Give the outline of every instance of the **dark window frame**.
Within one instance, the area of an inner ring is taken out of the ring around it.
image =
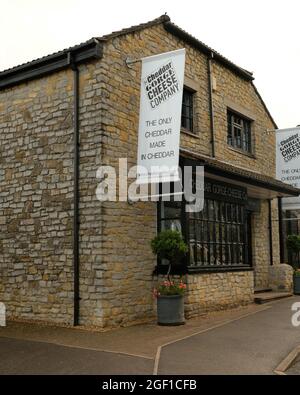
[[[182,103],[181,122],[181,129],[185,132],[187,132],[196,135],[195,128],[194,104],[195,94],[196,92],[192,89],[188,87],[184,86],[183,91]]]
[[[199,268],[208,270],[220,268],[224,270],[228,268],[232,269],[237,268],[250,268],[251,266],[247,253],[249,250],[247,234],[247,218],[246,220],[247,211],[244,204],[234,202],[230,202],[217,199],[207,198],[205,201],[205,207],[201,213],[197,213],[189,218],[190,236],[189,238],[190,254],[189,268]]]
[[[249,154],[253,154],[253,140],[252,138],[253,120],[229,108],[227,110],[227,142],[229,146],[242,152]]]
[[[162,231],[165,227],[163,226],[166,221],[180,221],[181,230],[184,240],[186,241],[188,240],[188,236],[186,232],[187,231],[185,209],[185,201],[183,197],[181,201],[176,202],[177,207],[178,211],[178,215],[173,217],[165,218],[162,214],[162,205],[166,203],[166,205],[171,205],[172,202],[166,202],[160,197],[157,203],[157,230],[158,232]],[[170,274],[176,274],[181,275],[187,273],[188,264],[188,260],[189,252],[181,261],[180,263],[172,266]],[[154,273],[166,274],[168,270],[168,265],[164,264],[161,259],[157,258],[157,266]],[[163,193],[162,192],[162,187],[160,183],[159,188],[159,194]],[[172,183],[171,185],[171,194],[172,192]]]
[[[200,242],[204,246],[208,246],[209,264],[205,264],[204,260],[195,262],[191,262],[192,255],[191,248],[193,240],[192,237],[192,226],[196,224],[195,214],[185,212],[186,201],[183,198],[181,202],[176,202],[178,215],[166,218],[162,213],[162,205],[166,203],[166,206],[172,206],[172,202],[165,202],[161,199],[157,204],[157,224],[158,232],[163,229],[162,224],[168,221],[180,220],[182,234],[189,247],[188,254],[183,258],[181,263],[173,268],[173,274],[212,272],[253,271],[251,255],[251,246],[248,245],[249,239],[248,237],[247,218],[248,211],[246,206],[246,202],[229,201],[208,194],[205,198],[205,202],[213,202],[212,218],[204,219],[201,224],[203,233],[203,224],[207,232]],[[220,214],[220,206],[224,206],[226,212],[227,206],[232,210],[239,210],[238,222],[232,219],[227,221],[227,214],[223,221],[217,220],[216,205],[219,205],[218,210]],[[156,273],[166,274],[168,266],[158,259]],[[212,260],[218,256],[222,257],[221,264],[211,264]],[[239,256],[239,261],[229,262],[228,256]],[[239,236],[238,240],[233,240],[232,235],[233,230]],[[219,240],[216,236],[218,232]]]

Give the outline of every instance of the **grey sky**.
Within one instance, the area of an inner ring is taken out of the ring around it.
[[[1,39],[0,70],[5,69],[85,41],[89,38],[153,19],[167,12],[172,21],[240,66],[254,72],[255,82],[279,127],[283,128],[297,126],[300,122],[299,99],[300,77],[300,27],[300,0],[287,0],[283,1],[273,0],[213,0],[199,1],[154,0],[148,1],[126,0],[0,0],[1,11],[0,16],[0,35]]]

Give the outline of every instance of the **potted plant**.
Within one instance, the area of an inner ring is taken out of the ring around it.
[[[155,291],[155,295],[157,298],[157,309],[158,325],[180,325],[184,324],[184,294],[186,287],[182,280],[172,280],[170,274],[172,266],[180,262],[181,258],[187,253],[188,248],[182,237],[180,232],[173,230],[164,230],[157,235],[151,242],[152,251],[160,258],[168,261],[167,279],[160,284]]]
[[[299,295],[300,295],[300,269],[296,269],[294,272],[294,294]]]

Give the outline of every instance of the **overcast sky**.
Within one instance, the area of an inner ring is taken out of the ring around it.
[[[300,77],[300,0],[200,0],[196,1],[190,0],[181,1],[175,0],[122,0],[0,0],[0,38],[1,42],[0,61],[0,71],[65,48],[112,31],[151,20],[167,12],[172,21],[240,66],[254,73],[256,85],[280,128],[294,127],[300,123],[299,99]]]

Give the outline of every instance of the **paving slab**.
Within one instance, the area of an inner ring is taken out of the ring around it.
[[[272,292],[268,291],[268,292],[255,293],[254,298],[255,303],[261,304],[270,302],[271,301],[282,299],[284,298],[293,296],[293,294],[289,292]]]
[[[292,314],[291,307],[294,302],[300,302],[300,297],[293,297],[261,306],[255,305],[206,315],[197,319],[188,320],[186,325],[177,327],[160,327],[156,323],[140,325],[103,332],[25,323],[9,322],[7,327],[0,327],[0,347],[1,351],[0,374],[153,374],[273,374],[273,370],[300,341],[300,329],[292,327],[291,320]]]
[[[123,353],[142,357],[155,358],[158,347],[171,341],[180,339],[216,325],[225,323],[233,319],[237,319],[247,314],[267,309],[266,307],[253,304],[235,309],[207,314],[199,318],[188,320],[185,325],[176,327],[167,327],[159,326],[155,323],[137,325],[129,327],[116,329],[104,332],[83,330],[82,328],[67,328],[18,322],[8,322],[7,327],[0,327],[0,337],[6,337],[27,340],[33,340],[43,342],[47,342],[59,345],[65,345],[101,351],[107,351]]]
[[[287,375],[300,375],[300,357],[298,357],[294,363],[292,365],[286,372]]]
[[[0,338],[0,347],[1,351],[0,366],[0,374],[15,375],[34,374],[36,375],[41,374],[72,375],[77,374],[100,375],[106,374],[109,375],[133,375],[144,374],[151,375],[153,370],[153,361],[149,359],[129,356],[113,353],[109,353],[78,348],[59,346],[54,344],[23,340],[4,338]]]
[[[292,325],[291,319],[293,313],[291,309],[293,303],[300,301],[300,297],[291,297],[270,304],[268,309],[229,323],[201,334],[190,337],[162,348],[158,368],[158,374],[220,374],[224,375],[241,374],[273,374],[274,370],[279,364],[300,342],[300,328]]]

